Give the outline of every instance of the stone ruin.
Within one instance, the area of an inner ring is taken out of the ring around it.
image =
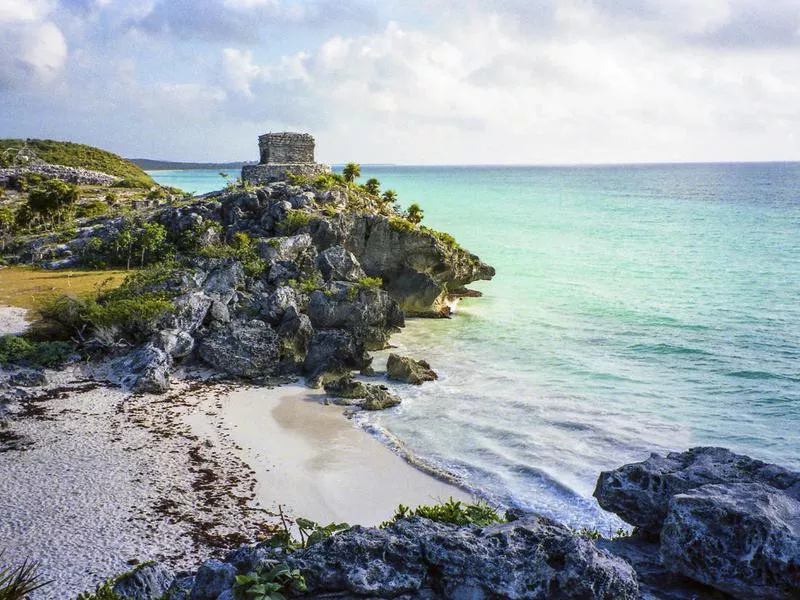
[[[260,163],[256,165],[245,165],[242,169],[242,180],[253,185],[261,185],[276,181],[287,179],[286,173],[313,178],[331,172],[330,166],[314,162],[315,141],[312,135],[303,133],[281,132],[283,133],[269,133],[259,136]]]

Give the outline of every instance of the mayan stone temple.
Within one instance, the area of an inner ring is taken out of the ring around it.
[[[260,163],[256,165],[245,165],[242,170],[242,179],[246,182],[253,184],[264,184],[274,181],[286,179],[286,173],[310,177],[314,177],[331,172],[330,166],[315,162],[314,156],[315,144],[314,138],[310,134],[302,133],[280,132],[282,133],[267,133],[259,137]]]

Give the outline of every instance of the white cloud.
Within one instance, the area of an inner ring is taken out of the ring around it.
[[[3,23],[26,21],[37,21],[43,19],[52,11],[56,4],[55,0],[3,0],[0,4],[0,27]]]
[[[54,80],[63,68],[67,57],[67,45],[64,36],[54,22],[35,22],[4,23],[0,29],[0,88],[15,88],[35,84],[46,84]]]

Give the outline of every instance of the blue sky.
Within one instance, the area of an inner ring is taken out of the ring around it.
[[[800,159],[800,0],[387,0],[1,0],[0,9],[0,136],[67,139],[101,146],[126,156],[187,160],[257,159],[256,135],[267,131],[296,130],[315,134],[319,160],[421,164],[488,163],[523,164]]]

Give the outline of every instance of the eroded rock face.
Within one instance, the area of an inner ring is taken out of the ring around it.
[[[169,389],[169,373],[171,366],[171,361],[169,356],[165,351],[151,343],[139,347],[127,355],[114,360],[109,364],[109,373],[110,379],[139,393],[163,393]]]
[[[760,483],[732,483],[703,486],[674,496],[671,500],[667,517],[661,532],[661,553],[664,564],[674,571],[743,599],[789,600],[800,596],[800,502],[782,491]]]
[[[135,569],[130,573],[119,578],[113,587],[113,591],[126,600],[149,600],[162,597],[171,586],[175,578],[172,572],[162,564],[154,563],[144,565]]]
[[[568,529],[546,518],[533,518],[482,528],[445,525],[418,518],[401,521],[385,529],[356,527],[288,557],[289,563],[303,572],[312,594],[340,592],[360,597],[398,598],[407,593],[409,598],[482,598],[535,599],[569,598],[622,600],[639,598],[639,591],[632,568],[625,562],[597,549],[588,541],[574,536]]]
[[[724,448],[700,447],[680,453],[670,453],[665,457],[654,454],[643,462],[631,464],[600,474],[594,494],[602,508],[617,514],[625,521],[642,529],[644,533],[657,536],[667,515],[669,503],[672,496],[709,484],[730,483],[761,483],[779,490],[794,488],[794,494],[800,494],[800,474],[781,467],[736,454]]]
[[[416,361],[410,358],[391,353],[388,358],[387,363],[387,378],[394,380],[419,385],[427,381],[432,381],[438,379],[438,375],[432,370],[427,362],[422,360]]]
[[[360,370],[371,362],[364,349],[364,345],[347,332],[339,329],[316,331],[310,341],[304,364],[304,370],[308,378],[308,383],[313,387],[319,387],[323,382],[324,375],[328,380],[338,376],[349,375],[351,371]]]
[[[277,334],[268,324],[259,320],[253,320],[246,323],[235,322],[211,331],[200,342],[198,350],[199,355],[206,363],[224,373],[251,379],[271,375],[276,365],[280,351]]]
[[[336,280],[343,281],[356,282],[367,276],[353,254],[340,245],[336,245],[329,248],[320,253],[317,258],[317,266],[326,281]]]

